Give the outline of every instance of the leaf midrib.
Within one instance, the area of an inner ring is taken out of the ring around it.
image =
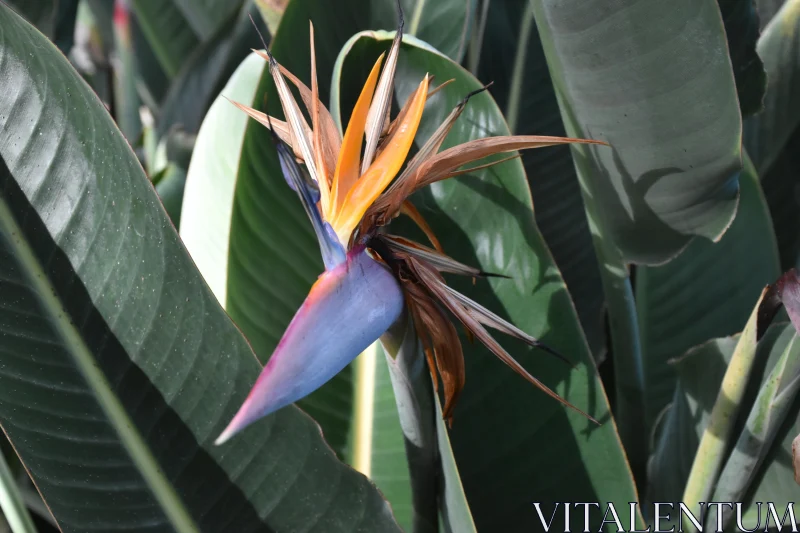
[[[161,468],[96,362],[91,352],[78,331],[69,319],[70,315],[56,296],[56,292],[30,246],[23,238],[25,234],[17,222],[5,198],[0,198],[0,229],[6,236],[12,250],[22,266],[23,275],[31,284],[39,301],[49,315],[49,319],[64,342],[65,347],[72,356],[78,370],[83,377],[114,430],[166,516],[175,530],[181,533],[201,533],[169,480],[164,475]]]

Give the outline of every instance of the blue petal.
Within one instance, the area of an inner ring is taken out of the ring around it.
[[[302,398],[319,388],[344,368],[360,353],[376,340],[400,317],[404,304],[401,288],[394,276],[386,267],[369,256],[362,247],[347,253],[347,261],[320,276],[290,324],[272,356],[263,370],[246,400],[229,425],[216,441],[219,445],[254,421]]]
[[[296,161],[293,154],[286,144],[273,133],[273,137],[278,151],[280,164],[284,177],[291,188],[298,193],[305,210],[311,221],[320,246],[321,252],[326,269],[329,270],[345,262],[345,251],[335,234],[327,230],[316,205],[319,200],[320,194],[317,184],[312,181],[303,174]]]

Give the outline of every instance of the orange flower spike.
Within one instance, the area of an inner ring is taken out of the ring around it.
[[[335,220],[346,197],[354,183],[358,180],[360,163],[361,149],[368,113],[380,72],[380,68],[385,54],[381,54],[372,69],[357,101],[352,113],[345,132],[338,158],[330,194],[331,204],[329,212],[325,214],[326,220]]]
[[[426,101],[429,79],[427,74],[418,87],[408,113],[393,135],[388,141],[385,148],[356,183],[347,195],[341,209],[334,220],[332,226],[342,243],[348,242],[352,232],[358,224],[369,207],[386,188],[396,175],[404,163],[412,144],[418,128]]]

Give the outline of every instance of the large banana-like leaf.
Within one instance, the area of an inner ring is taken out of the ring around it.
[[[339,462],[320,436],[318,425],[295,408],[284,409],[226,447],[211,444],[241,403],[261,369],[246,341],[222,310],[193,265],[130,148],[99,101],[53,45],[4,5],[0,5],[0,78],[5,81],[0,100],[0,324],[4,340],[0,360],[0,420],[63,531],[295,531],[309,527],[342,532],[398,531],[386,502],[365,478]]]
[[[636,280],[636,297],[642,343],[645,384],[643,401],[645,408],[648,432],[672,398],[678,376],[669,361],[684,354],[688,349],[710,339],[732,335],[742,330],[763,288],[777,279],[780,273],[776,242],[768,209],[752,164],[747,160],[741,179],[741,200],[736,218],[727,233],[716,243],[700,240],[693,242],[680,256],[663,266],[638,268]]]
[[[71,51],[74,41],[75,26],[79,0],[15,0],[8,3],[46,35],[59,47],[65,55]]]
[[[516,160],[498,167],[434,185],[413,198],[415,204],[432,226],[447,253],[462,262],[511,276],[512,280],[480,281],[474,287],[469,280],[451,279],[453,287],[513,321],[517,325],[568,356],[579,365],[572,371],[560,362],[509,340],[501,339],[521,363],[572,402],[605,422],[600,428],[541,394],[482,348],[463,339],[466,363],[466,386],[456,409],[450,438],[457,468],[478,530],[529,531],[540,523],[531,502],[542,502],[547,510],[555,501],[624,501],[623,508],[637,497],[613,421],[609,418],[607,401],[563,282],[534,221],[530,195],[522,165]],[[456,79],[428,102],[415,143],[420,146],[462,97],[481,84],[456,64],[423,44],[410,41],[402,47],[395,80],[395,96],[402,103],[427,71],[441,81]],[[334,79],[341,77],[331,105],[335,110],[338,98],[344,123],[372,63],[389,45],[393,34],[370,32],[349,43],[350,48]],[[498,107],[487,94],[474,97],[451,131],[443,148],[476,138],[509,133]]]
[[[755,2],[759,18],[759,24],[762,31],[787,0],[756,0]]]
[[[592,351],[600,357],[605,353],[604,299],[599,271],[579,185],[569,147],[563,146],[545,150],[523,151],[522,160],[533,196],[536,221],[570,292]],[[489,90],[504,113],[513,134],[565,136],[555,92],[533,18],[533,12],[529,0],[508,0],[493,3],[488,11],[477,77],[484,83],[493,83]]]
[[[622,260],[648,264],[658,264],[676,255],[696,235],[716,240],[724,233],[734,216],[738,200],[738,174],[741,168],[741,118],[722,18],[716,0],[680,0],[667,3],[657,0],[625,0],[611,4],[598,0],[546,0],[532,4],[567,130],[569,134],[602,139],[610,143],[613,149],[594,148],[576,150],[577,167],[594,224],[602,234],[605,247],[618,250]]]
[[[168,0],[157,2],[146,0],[131,0],[132,8],[152,50],[160,65],[170,77],[175,77],[200,43],[210,39],[233,16],[244,0],[229,0],[225,1],[213,0]]]
[[[163,136],[171,127],[178,125],[187,132],[196,133],[208,109],[236,68],[253,49],[262,47],[259,36],[250,17],[259,25],[259,30],[262,34],[267,35],[265,26],[258,15],[258,11],[253,0],[246,0],[239,13],[225,21],[225,23],[188,58],[167,92],[157,118],[157,130],[159,136]]]
[[[8,3],[28,21],[39,29],[43,33],[48,36],[52,36],[55,25],[55,18],[57,7],[57,0],[13,0]]]
[[[212,37],[219,29],[222,24],[235,13],[244,0],[230,0],[226,1],[214,0],[171,0],[174,5],[179,9],[189,23],[192,28],[202,41],[205,41]]]

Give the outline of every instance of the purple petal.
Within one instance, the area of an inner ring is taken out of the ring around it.
[[[324,222],[316,205],[320,197],[320,193],[317,185],[301,171],[291,150],[278,136],[271,128],[274,143],[275,142],[283,175],[292,190],[298,193],[305,210],[311,221],[318,240],[326,270],[332,269],[345,261],[345,252],[336,235],[328,223]]]
[[[404,303],[402,292],[393,274],[382,264],[371,258],[362,247],[348,253],[346,262],[320,276],[295,316],[241,408],[215,443],[221,444],[254,421],[304,397],[320,387],[338,373],[388,329],[400,316]]]

